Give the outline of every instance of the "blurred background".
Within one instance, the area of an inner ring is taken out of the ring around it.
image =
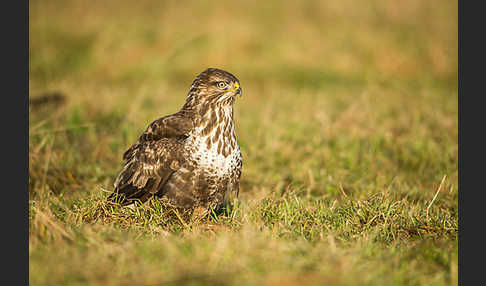
[[[232,1],[224,4],[211,1],[140,1],[135,5],[129,1],[104,1],[100,3],[81,1],[40,1],[30,0],[30,75],[33,88],[46,87],[55,82],[75,75],[110,83],[127,82],[162,81],[187,86],[187,82],[208,65],[231,70],[255,88],[269,82],[277,81],[290,85],[320,87],[330,84],[354,85],[386,80],[435,81],[439,84],[455,84],[457,72],[457,1],[423,1],[413,0],[403,3],[396,1],[373,0],[366,3],[345,0],[338,3],[326,1]]]
[[[67,169],[79,160],[96,163],[92,168],[103,168],[113,177],[119,167],[121,155],[153,119],[177,111],[183,104],[189,86],[196,75],[208,67],[225,69],[236,75],[242,83],[244,97],[236,102],[235,109],[238,134],[246,161],[247,181],[261,182],[272,176],[277,180],[291,176],[291,180],[307,175],[309,168],[316,176],[325,177],[319,169],[332,167],[333,157],[339,146],[343,147],[343,155],[335,158],[337,163],[347,156],[356,157],[348,143],[363,144],[355,138],[365,138],[364,142],[406,143],[405,149],[384,151],[384,161],[377,168],[392,164],[394,168],[416,171],[425,170],[440,177],[439,169],[457,160],[457,1],[412,0],[404,2],[377,0],[357,3],[353,1],[234,1],[221,3],[213,1],[123,1],[42,1],[30,0],[29,67],[30,125],[31,135],[50,134],[49,130],[68,129],[83,135],[82,139],[59,132],[57,143],[64,145],[58,151],[68,159],[59,164]],[[31,168],[37,157],[32,147],[42,141],[43,136],[31,136]],[[307,163],[318,158],[323,160],[293,167],[301,156]],[[329,148],[327,153],[311,153],[315,146]],[[75,158],[74,149],[85,150],[84,158]],[[275,167],[282,163],[291,168],[281,173]],[[431,162],[424,158],[412,158],[415,153],[429,155]],[[93,170],[78,171],[80,176],[91,174]],[[335,140],[344,144],[328,145]]]
[[[310,185],[309,171],[320,184],[312,184],[318,193],[331,194],[339,183],[353,185],[358,176],[367,176],[373,183],[381,176],[382,168],[391,168],[396,176],[414,175],[409,179],[421,185],[441,179],[443,173],[457,174],[457,1],[412,0],[405,2],[378,0],[357,3],[353,1],[234,1],[221,3],[213,1],[115,1],[40,1],[30,0],[29,65],[31,191],[39,174],[51,135],[56,135],[50,161],[62,158],[49,172],[53,172],[51,188],[59,190],[81,180],[68,178],[90,178],[109,187],[120,166],[121,155],[153,119],[178,111],[195,76],[209,66],[229,70],[240,79],[245,95],[235,103],[237,132],[246,164],[243,188],[250,189],[256,184],[287,182]],[[426,179],[416,179],[416,172],[426,172]],[[357,169],[371,171],[353,175]]]

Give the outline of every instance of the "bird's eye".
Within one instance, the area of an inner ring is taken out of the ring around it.
[[[221,81],[217,83],[217,87],[221,89],[225,89],[228,85],[226,82],[222,81]]]

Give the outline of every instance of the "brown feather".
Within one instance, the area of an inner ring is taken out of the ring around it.
[[[185,104],[179,112],[158,119],[149,124],[136,143],[123,153],[124,165],[114,184],[115,188],[109,199],[117,201],[123,205],[131,204],[135,200],[145,201],[154,195],[167,198],[174,204],[182,208],[221,206],[230,191],[238,195],[239,180],[241,175],[242,161],[234,130],[233,115],[233,105],[236,94],[241,92],[238,79],[231,74],[222,70],[210,68],[198,75],[191,85]],[[227,89],[222,89],[217,85],[221,82],[227,83]]]

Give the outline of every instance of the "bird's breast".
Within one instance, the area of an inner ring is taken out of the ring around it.
[[[215,138],[213,133],[218,131],[217,130],[205,136],[190,135],[185,146],[186,150],[189,154],[189,157],[194,164],[203,169],[208,173],[214,176],[221,177],[226,177],[232,175],[237,168],[241,167],[241,153],[235,138],[230,138],[230,136],[221,136]]]

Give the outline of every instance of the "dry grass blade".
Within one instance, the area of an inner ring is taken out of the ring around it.
[[[426,215],[428,219],[429,211],[429,210],[436,199],[439,193],[442,188],[444,181],[445,183],[446,175],[444,175],[438,188],[433,198],[429,204],[426,210]]]

